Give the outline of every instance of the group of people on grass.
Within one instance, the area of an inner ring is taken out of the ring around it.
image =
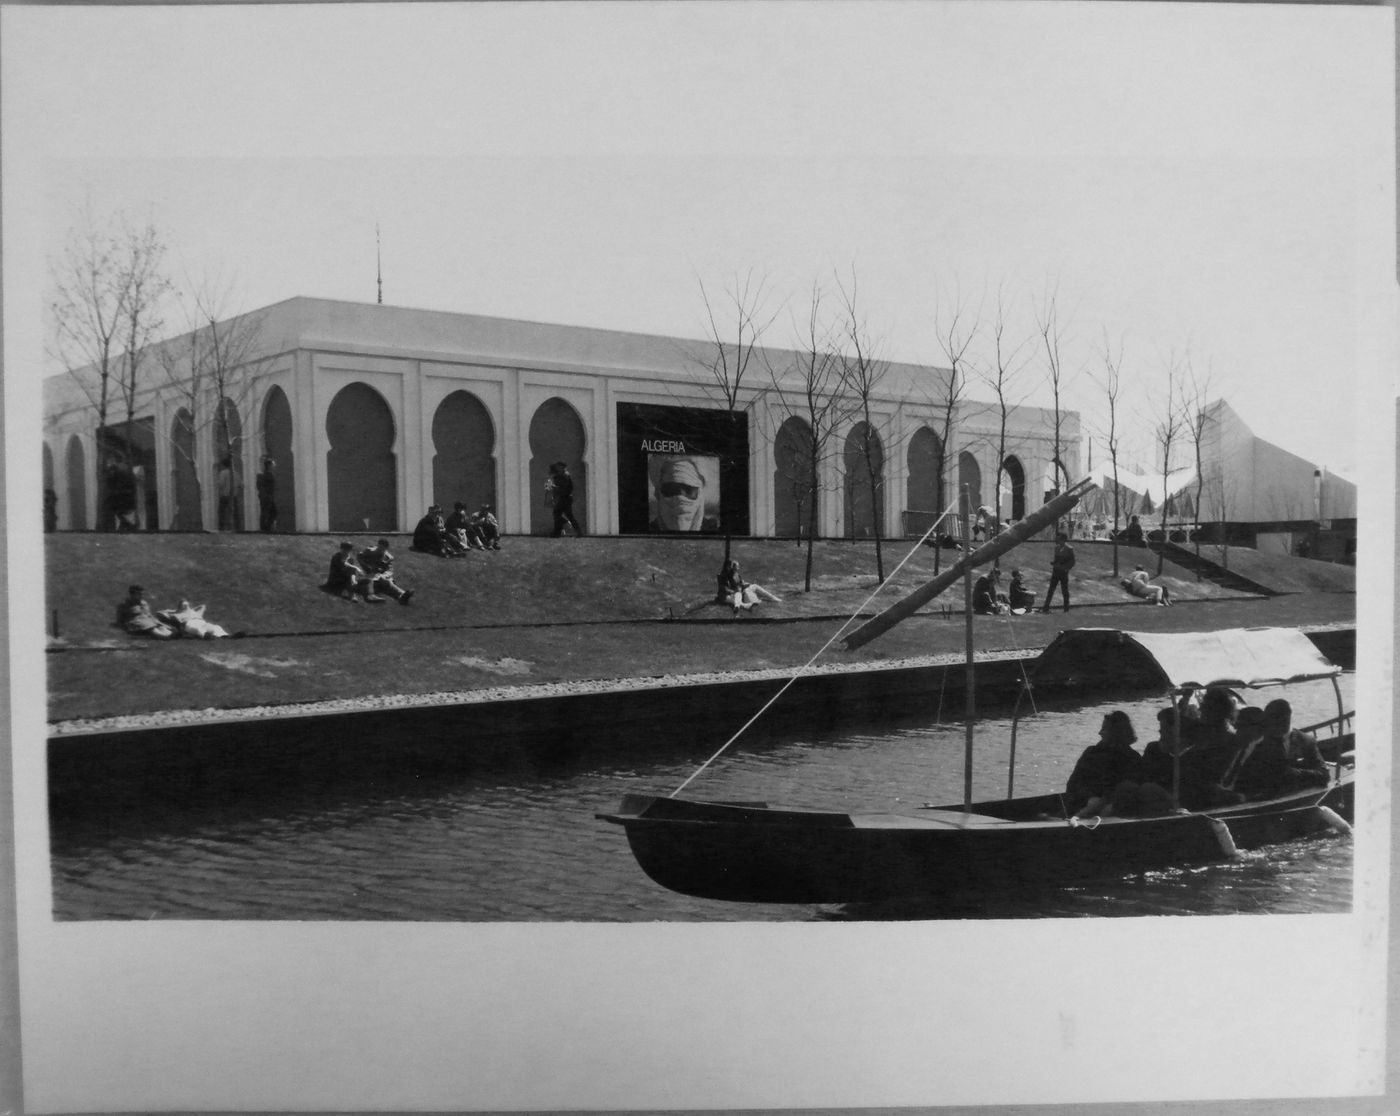
[[[117,605],[115,624],[130,634],[155,639],[188,638],[205,640],[231,637],[231,633],[221,626],[205,619],[206,604],[195,606],[187,599],[181,599],[175,608],[154,611],[144,595],[145,591],[141,585],[135,583],[128,588],[127,597]]]
[[[353,544],[348,541],[341,542],[338,551],[331,558],[328,578],[323,589],[351,602],[383,603],[390,598],[405,606],[411,603],[415,590],[398,586],[393,570],[394,558],[386,538],[379,538],[375,546],[363,549],[357,554]]]
[[[1097,742],[1081,754],[1067,782],[1064,798],[1066,816],[1076,818],[1112,816],[1156,816],[1183,810],[1191,811],[1269,798],[1300,789],[1327,786],[1331,776],[1313,735],[1292,729],[1292,708],[1286,699],[1274,699],[1261,709],[1241,704],[1229,688],[1207,688],[1197,705],[1187,701],[1159,711],[1159,738],[1147,744],[1140,754],[1132,746],[1138,739],[1127,714],[1120,709],[1105,715]]]
[[[499,523],[490,504],[481,504],[477,511],[468,513],[463,502],[454,502],[453,512],[444,520],[441,505],[432,504],[414,529],[411,547],[413,551],[449,558],[461,557],[474,550],[500,551],[500,532]]]

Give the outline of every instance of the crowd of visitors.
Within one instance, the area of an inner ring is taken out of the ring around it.
[[[1139,753],[1132,747],[1137,738],[1128,715],[1119,709],[1105,716],[1098,742],[1083,751],[1068,780],[1063,797],[1067,817],[1115,816],[1155,816],[1182,810],[1191,811],[1269,798],[1311,787],[1326,787],[1331,776],[1314,737],[1292,728],[1292,709],[1287,699],[1275,699],[1262,709],[1242,704],[1236,694],[1225,687],[1207,688],[1197,705],[1187,700],[1158,712],[1159,736]]]
[[[446,558],[461,557],[473,550],[500,551],[500,529],[491,504],[482,504],[475,513],[467,513],[464,503],[457,501],[451,515],[444,520],[441,505],[432,504],[414,529],[411,547],[414,551]]]

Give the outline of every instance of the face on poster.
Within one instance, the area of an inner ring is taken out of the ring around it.
[[[648,475],[650,480],[649,519],[650,530],[660,532],[718,532],[720,519],[719,457],[706,455],[666,453],[648,453]]]

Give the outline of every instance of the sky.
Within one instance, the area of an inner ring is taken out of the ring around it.
[[[15,320],[33,317],[51,256],[83,209],[152,221],[165,236],[176,277],[222,276],[239,311],[300,295],[374,302],[377,228],[386,303],[688,337],[705,335],[701,287],[720,296],[745,275],[762,282],[773,345],[789,345],[813,284],[856,286],[869,330],[889,358],[946,365],[938,337],[956,307],[982,328],[971,354],[982,361],[999,297],[1026,362],[1012,396],[1046,405],[1050,388],[1037,321],[1054,295],[1062,327],[1065,405],[1079,409],[1104,461],[1104,345],[1122,354],[1118,432],[1124,455],[1145,465],[1169,367],[1189,368],[1263,437],[1345,474],[1358,469],[1355,383],[1364,371],[1370,307],[1394,287],[1394,164],[1388,9],[1126,4],[441,5],[182,9],[7,9],[4,30],[27,36],[6,76],[4,149],[36,171],[27,195],[6,181],[6,232],[35,240]]]

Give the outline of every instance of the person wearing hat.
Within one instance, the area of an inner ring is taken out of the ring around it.
[[[498,551],[500,547],[499,543],[500,537],[499,524],[493,513],[492,505],[488,503],[482,505],[470,518],[470,523],[483,548]]]
[[[379,538],[375,547],[365,549],[359,552],[358,559],[369,581],[369,593],[374,594],[382,593],[406,606],[410,603],[416,590],[399,587],[394,580],[393,563],[395,559],[389,549],[389,541],[385,538]]]
[[[1140,782],[1142,756],[1131,747],[1137,738],[1127,713],[1120,709],[1106,714],[1101,724],[1098,742],[1086,749],[1079,758],[1067,782],[1064,797],[1066,817],[1085,817],[1102,814],[1110,807],[1115,789],[1125,781]]]
[[[116,612],[116,624],[129,633],[157,639],[170,639],[174,633],[170,627],[160,621],[153,613],[148,602],[144,598],[144,588],[137,584],[131,584],[128,589],[128,595],[118,606]]]
[[[553,537],[562,537],[566,523],[572,528],[577,537],[583,534],[573,514],[573,502],[574,482],[564,461],[556,461],[550,465],[550,476],[545,487],[553,510]]]
[[[654,498],[656,510],[650,528],[655,531],[686,532],[714,531],[718,529],[717,521],[705,518],[705,480],[697,463],[691,457],[671,456],[663,459],[656,476]]]

